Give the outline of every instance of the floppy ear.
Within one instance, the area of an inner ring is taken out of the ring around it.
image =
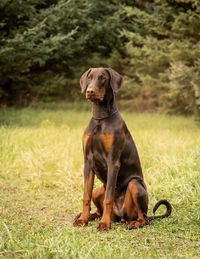
[[[90,69],[89,69],[82,75],[80,79],[81,92],[82,94],[85,90],[87,86],[88,82],[88,78],[87,78],[92,69],[91,67]]]
[[[110,75],[110,85],[114,92],[118,92],[118,91],[121,86],[123,82],[123,79],[121,75],[117,72],[111,68],[108,68],[106,69]]]

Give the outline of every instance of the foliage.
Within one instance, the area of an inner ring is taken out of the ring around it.
[[[166,99],[166,106],[168,107],[169,111],[175,111],[179,113],[180,113],[184,112],[185,114],[192,113],[195,111],[197,99],[196,98],[198,94],[198,87],[200,84],[199,61],[194,64],[194,66],[187,66],[180,62],[172,63],[168,72],[168,76],[170,80],[169,87],[169,92],[165,95]],[[198,104],[197,107],[198,109]]]
[[[94,5],[89,1],[66,1],[62,0],[58,1],[35,1],[16,0],[12,1],[6,0],[0,3],[1,14],[0,21],[2,35],[0,39],[2,46],[0,50],[1,82],[1,98],[12,104],[18,101],[21,105],[26,100],[34,98],[54,96],[59,96],[73,94],[73,87],[78,84],[76,79],[74,84],[74,78],[79,78],[76,75],[88,67],[88,63],[87,59],[91,59],[94,52],[100,52],[102,56],[106,56],[115,43],[115,29],[109,31],[107,24],[111,24],[110,29],[116,26],[109,14],[117,8],[109,8],[105,9],[103,2]],[[108,17],[101,26],[101,21],[105,14]],[[104,40],[105,35],[109,40]],[[95,60],[91,63],[95,66]],[[86,61],[83,57],[87,57]]]
[[[50,0],[33,0],[29,1],[21,0],[3,0],[0,4],[0,97],[1,104],[11,105],[16,104],[27,105],[31,102],[39,100],[55,100],[57,97],[70,100],[78,98],[80,74],[89,67],[102,66],[110,66],[123,74],[126,80],[119,99],[133,100],[137,102],[138,98],[143,88],[149,93],[144,102],[150,103],[156,109],[162,109],[166,111],[184,113],[194,113],[198,106],[196,94],[200,91],[199,76],[197,64],[200,58],[200,5],[199,0],[159,0],[153,1],[105,0],[101,1],[91,0]],[[183,78],[174,80],[173,74],[177,66],[182,69]],[[181,90],[185,91],[182,97],[177,96]]]
[[[121,14],[124,19],[123,29],[120,36],[123,43],[120,52],[122,57],[121,60],[123,73],[137,82],[138,86],[146,86],[149,90],[154,101],[155,106],[165,108],[164,110],[182,113],[194,113],[195,107],[194,99],[195,101],[194,80],[197,87],[200,89],[199,79],[200,81],[197,65],[200,55],[200,47],[199,43],[200,37],[200,32],[198,28],[200,27],[200,8],[199,1],[143,1],[129,2],[122,7]],[[179,80],[175,80],[172,75],[175,68],[175,64],[179,64],[179,69],[184,69],[179,75]],[[178,96],[183,89],[182,98]],[[180,86],[172,87],[176,83]]]

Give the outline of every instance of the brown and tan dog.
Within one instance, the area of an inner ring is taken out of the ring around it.
[[[166,213],[160,216],[147,217],[148,205],[148,195],[142,172],[140,161],[135,144],[125,123],[119,113],[116,106],[114,92],[118,91],[122,84],[122,78],[117,72],[110,68],[91,68],[83,74],[80,80],[81,89],[83,94],[86,90],[86,99],[92,102],[92,107],[93,115],[83,135],[84,167],[84,184],[83,207],[82,213],[76,216],[73,226],[78,226],[87,225],[89,220],[101,218],[100,223],[96,226],[100,231],[111,229],[111,221],[117,221],[126,222],[128,229],[138,228],[148,224],[150,220],[167,217],[171,214],[171,206],[169,202],[165,200],[160,200],[155,206],[153,212],[163,203],[167,208]],[[102,181],[103,186],[97,189],[92,193],[95,175]],[[91,198],[97,209],[95,213],[90,214],[91,206]]]

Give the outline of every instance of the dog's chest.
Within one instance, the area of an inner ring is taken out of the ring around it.
[[[104,132],[99,131],[95,132],[84,134],[83,139],[83,147],[86,159],[89,164],[90,169],[94,171],[97,176],[101,181],[105,183],[107,179],[107,158],[110,150],[111,150],[114,138],[114,136],[115,135]]]
[[[106,154],[107,155],[110,151],[112,147],[112,145],[114,141],[114,134],[112,133],[107,132],[103,132],[97,129],[91,132],[83,134],[83,146],[84,152],[86,155],[90,152],[94,153],[93,154],[97,152],[103,155],[104,154]]]

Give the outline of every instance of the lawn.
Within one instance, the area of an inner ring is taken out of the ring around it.
[[[96,230],[97,221],[89,223],[88,227],[73,228],[73,217],[81,211],[83,188],[83,159],[81,141],[83,131],[89,121],[91,113],[83,108],[71,105],[66,108],[54,109],[6,109],[0,111],[0,257],[5,258],[200,258],[200,125],[191,117],[182,117],[153,114],[135,114],[122,112],[122,116],[126,122],[137,145],[149,194],[149,215],[152,215],[152,208],[158,199],[166,199],[171,202],[173,209],[172,214],[169,218],[152,221],[150,225],[138,230],[126,230],[124,225],[113,223],[110,231],[101,233]],[[96,179],[95,187],[100,186],[100,182]],[[161,214],[164,208],[159,208],[157,214]]]

